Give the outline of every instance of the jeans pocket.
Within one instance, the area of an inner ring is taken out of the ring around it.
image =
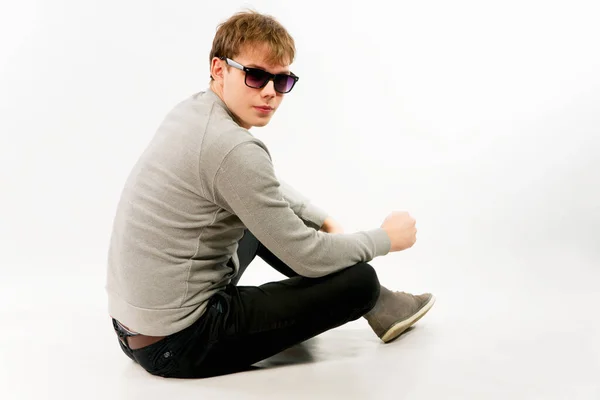
[[[176,357],[176,353],[173,349],[169,336],[159,341],[143,348],[133,350],[132,352],[135,359],[146,371],[153,375],[165,377],[172,376],[177,364]]]

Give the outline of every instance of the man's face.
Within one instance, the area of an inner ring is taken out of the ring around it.
[[[266,86],[261,89],[248,87],[245,83],[245,72],[239,69],[227,66],[225,60],[213,60],[212,72],[215,79],[216,91],[221,97],[229,109],[236,117],[240,126],[249,129],[254,126],[259,127],[267,125],[283,99],[284,95],[275,91],[273,80],[269,81]],[[267,46],[246,47],[232,60],[246,67],[259,68],[274,74],[281,73],[290,74],[289,65],[274,65],[266,62],[270,51]]]

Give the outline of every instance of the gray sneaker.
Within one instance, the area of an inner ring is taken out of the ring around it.
[[[435,303],[435,298],[432,294],[427,293],[416,296],[405,292],[392,292],[382,286],[380,296],[376,304],[372,310],[364,316],[373,330],[383,342],[389,342],[395,339],[407,329],[414,324],[428,312]]]

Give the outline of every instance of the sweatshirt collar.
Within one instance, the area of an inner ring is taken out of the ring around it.
[[[210,100],[219,105],[224,109],[233,120],[233,121],[237,123],[237,120],[235,116],[229,109],[223,100],[209,87],[208,87],[204,93]]]
[[[214,102],[220,105],[225,110],[235,123],[239,125],[237,118],[235,116],[229,109],[223,100],[209,87],[208,87],[205,92],[204,91],[205,95],[206,96]],[[249,130],[245,129],[247,130],[250,134]]]

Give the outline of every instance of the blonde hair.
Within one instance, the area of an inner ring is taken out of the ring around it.
[[[214,57],[223,57],[234,58],[239,55],[245,46],[267,45],[270,51],[266,61],[271,64],[289,65],[294,61],[296,51],[294,39],[280,23],[273,16],[262,14],[253,10],[246,10],[235,14],[218,26],[213,42],[209,58],[211,64]]]

